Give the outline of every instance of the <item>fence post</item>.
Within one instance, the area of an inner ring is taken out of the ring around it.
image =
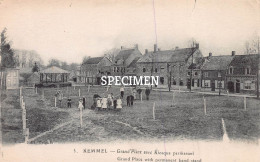
[[[81,96],[80,91],[80,87],[79,90],[79,98]]]
[[[56,95],[54,99],[55,99],[54,103],[55,101],[54,105],[56,109],[57,106],[57,103],[55,102],[57,102]]]
[[[82,113],[82,106],[80,109],[80,126],[82,129],[83,124]]]
[[[203,95],[204,107],[204,115],[207,115],[206,106],[206,100],[204,96]]]
[[[26,113],[25,104],[23,101],[22,106],[22,114],[23,128],[23,133],[25,136],[26,126]]]
[[[155,121],[155,103],[154,101],[153,108],[153,118]]]
[[[246,112],[247,107],[246,96],[244,96],[244,109]]]
[[[37,95],[38,94],[37,87],[35,87],[35,91]]]
[[[25,131],[25,136],[24,134],[25,138],[25,144],[28,144],[29,136],[29,128],[26,128]]]
[[[172,105],[171,105],[173,108],[174,104],[175,94],[173,90],[173,92]]]

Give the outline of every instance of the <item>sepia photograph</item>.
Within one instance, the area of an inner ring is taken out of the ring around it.
[[[82,161],[93,162],[105,161],[118,162],[215,162],[260,162],[260,156],[260,75],[260,0],[43,0],[0,0],[0,129],[0,161],[7,162],[48,162]]]

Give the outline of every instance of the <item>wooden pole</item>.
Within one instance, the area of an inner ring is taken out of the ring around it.
[[[25,104],[23,101],[22,106],[22,114],[23,128],[23,133],[25,136],[26,126],[26,113]]]
[[[247,107],[246,96],[244,96],[244,109],[246,112]]]
[[[173,92],[172,104],[172,108],[174,105],[175,93]]]
[[[229,139],[227,134],[226,129],[225,123],[223,118],[221,119],[222,121],[223,135],[223,141],[225,142],[229,142]]]
[[[25,144],[28,144],[29,136],[29,128],[26,128],[25,131]]]
[[[57,100],[55,96],[54,100],[55,104],[54,102],[55,109],[57,106]]]
[[[153,118],[155,121],[155,103],[154,101],[153,108]]]
[[[80,109],[80,126],[82,129],[83,124],[82,113],[82,106]]]
[[[44,89],[42,92],[42,99],[44,99]]]
[[[204,96],[203,95],[204,107],[204,115],[207,115],[206,106],[206,100]]]

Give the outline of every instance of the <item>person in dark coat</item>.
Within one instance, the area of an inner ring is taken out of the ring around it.
[[[142,89],[138,88],[140,89],[137,89],[137,93],[139,94],[139,99],[141,99],[141,97]]]
[[[67,103],[68,108],[71,108],[71,98],[69,97],[68,96]]]
[[[133,106],[134,98],[134,96],[132,95],[130,95],[130,102],[131,106]]]
[[[126,101],[127,99],[127,106],[131,107],[130,106],[130,96],[127,96]]]
[[[83,104],[82,102],[83,106],[84,110],[86,106],[85,107],[86,101],[86,99],[84,95],[83,98]]]
[[[127,95],[127,106],[130,106],[128,107],[133,106],[134,96],[133,95],[129,95],[128,97]]]
[[[150,91],[151,90],[147,87],[145,91],[147,101],[148,100],[149,100]]]

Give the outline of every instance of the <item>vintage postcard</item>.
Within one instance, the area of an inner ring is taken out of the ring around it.
[[[0,162],[67,162],[74,161],[97,162],[244,162],[260,162],[260,89],[260,0],[43,0],[0,0],[0,31],[1,35],[0,54],[0,120]]]

